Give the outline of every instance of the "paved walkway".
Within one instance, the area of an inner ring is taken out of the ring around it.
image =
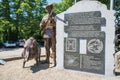
[[[0,50],[0,59],[8,60],[17,59],[21,59],[21,54],[23,50],[23,48],[3,48],[1,49]],[[45,50],[43,46],[41,49],[41,56],[45,56]]]
[[[21,60],[15,60],[9,61],[4,65],[0,65],[0,80],[120,80],[120,76],[107,76],[101,75],[82,72],[69,70],[63,69],[64,70],[59,70],[54,67],[54,68],[45,67],[48,65],[40,64],[40,66],[32,65],[36,62],[33,60],[32,60],[27,63],[26,64],[27,68],[23,69],[22,66],[23,59],[19,59]],[[16,58],[21,57],[21,55],[23,48],[2,48],[4,49],[0,49],[0,59],[8,59],[18,57]],[[41,54],[44,55],[45,55],[45,50],[43,46],[41,49]],[[37,71],[34,73],[32,72]],[[18,77],[16,76],[21,75]],[[15,71],[15,75],[14,73]],[[6,76],[7,74],[7,78]],[[26,75],[28,76],[25,76]]]

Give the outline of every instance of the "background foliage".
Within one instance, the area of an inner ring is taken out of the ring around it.
[[[48,3],[47,0],[0,0],[0,41],[4,42],[8,40],[17,41],[19,39],[24,39],[22,38],[26,39],[32,36],[36,38],[39,42],[40,41],[42,40],[41,31],[39,27],[39,24],[44,15],[47,13],[45,9],[45,7]],[[58,3],[53,3],[54,5],[54,11],[58,14],[66,10],[75,3],[75,0],[62,0],[62,2]],[[119,18],[120,14],[120,0],[115,0],[114,3],[114,8],[116,11],[116,15],[115,13],[116,18]],[[97,0],[101,2],[102,2],[102,3],[107,5],[107,6],[109,10],[110,4],[110,0]],[[81,0],[76,0],[77,2]]]

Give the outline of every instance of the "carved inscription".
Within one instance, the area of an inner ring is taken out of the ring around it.
[[[104,63],[100,55],[96,54],[97,55],[81,55],[82,57],[82,68],[87,71],[98,73],[104,73],[104,64],[102,63]]]
[[[88,42],[87,47],[88,51],[91,53],[95,53],[96,54],[101,53],[101,52],[103,49],[103,42],[99,39],[92,39]]]
[[[65,39],[64,42],[64,67],[68,69],[78,70],[90,72],[102,74],[106,73],[105,72],[105,53],[105,32],[101,31],[101,26],[106,24],[106,21],[104,17],[101,17],[101,12],[99,11],[92,11],[90,12],[83,12],[73,13],[65,14],[65,19],[68,23],[68,25],[65,25],[64,28],[65,33],[69,34],[67,35],[69,36],[63,39]]]
[[[66,43],[65,41],[66,45],[66,51],[75,52],[76,52],[77,48],[76,44],[77,42],[78,41],[74,38],[66,38]]]

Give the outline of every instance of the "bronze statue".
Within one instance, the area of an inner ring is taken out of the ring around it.
[[[40,28],[42,29],[44,41],[44,45],[46,50],[46,58],[45,63],[50,63],[50,47],[52,50],[52,55],[54,63],[54,66],[56,66],[56,23],[55,14],[53,10],[53,5],[51,4],[46,6],[46,10],[48,11],[48,14],[44,16],[41,22],[40,23]]]
[[[36,60],[36,65],[40,60],[41,49],[36,40],[37,39],[35,39],[32,37],[30,37],[30,38],[26,40],[24,45],[24,49],[22,53],[22,57],[24,58],[23,65],[23,69],[25,67],[25,63],[29,60],[34,59]]]

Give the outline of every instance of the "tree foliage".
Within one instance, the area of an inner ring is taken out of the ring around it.
[[[39,24],[42,18],[46,13],[45,8],[43,8],[47,5],[47,1],[45,0],[1,0],[0,3],[0,41],[5,41],[9,40],[16,41],[21,38],[25,38],[26,39],[30,37],[30,36],[34,36],[33,37],[41,39],[43,37],[40,34]]]
[[[41,31],[39,27],[39,24],[41,20],[46,13],[45,7],[48,3],[47,4],[47,0],[0,0],[0,41],[5,41],[9,40],[16,41],[19,39],[24,38],[26,39],[32,36],[36,38],[39,42],[42,38],[41,34],[40,36]],[[54,5],[54,10],[56,14],[57,12],[57,14],[62,12],[66,10],[73,5],[74,5],[75,1],[75,0],[66,0],[62,0],[62,2],[58,3],[53,3]],[[120,0],[114,0],[114,9],[118,12],[115,14],[118,18],[120,15]],[[109,9],[110,4],[110,0],[97,0],[101,2],[102,2],[102,3],[107,5],[108,9]],[[77,2],[81,0],[76,0],[77,1]]]
[[[116,11],[116,15],[115,13],[116,18],[120,20],[120,0],[114,0],[114,8]]]
[[[62,2],[57,4],[58,3],[54,3],[55,8],[55,12],[58,13],[60,13],[66,10],[70,7],[75,4],[75,0],[62,0]],[[76,0],[76,2],[79,1],[81,0]]]

